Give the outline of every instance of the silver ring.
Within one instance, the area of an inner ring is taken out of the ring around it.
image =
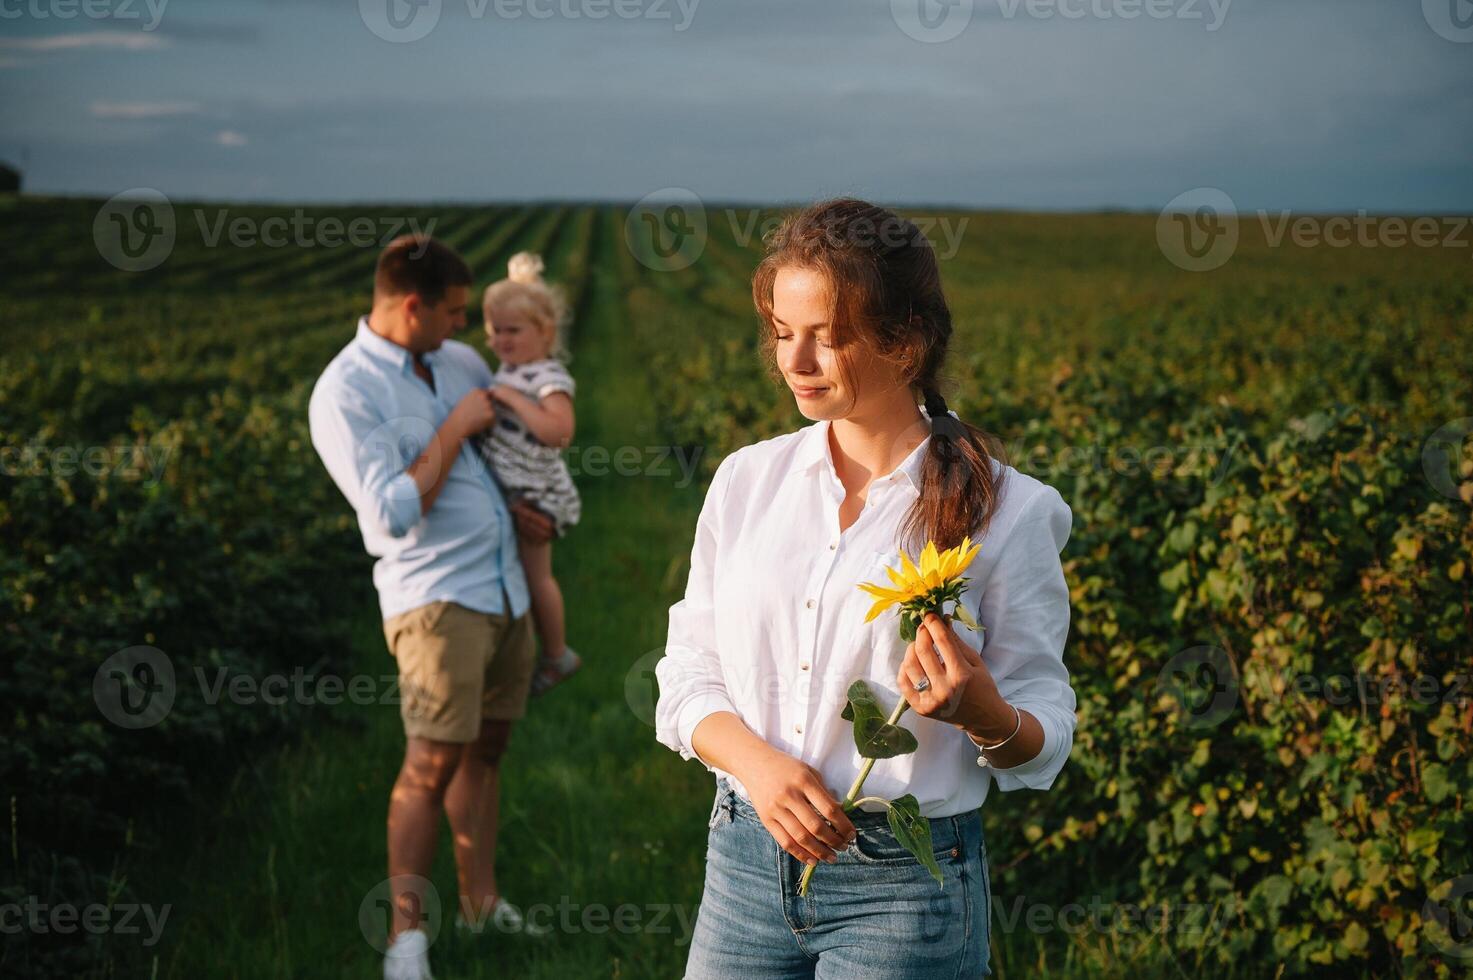
[[[929,678],[922,678],[914,687],[917,692],[923,692],[930,688],[930,683]]]

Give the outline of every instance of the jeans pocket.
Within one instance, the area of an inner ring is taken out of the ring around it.
[[[887,825],[859,826],[857,836],[850,850],[859,864],[893,864],[918,863],[916,858],[896,837]],[[932,854],[939,865],[945,867],[961,856],[961,835],[954,817],[930,819]]]

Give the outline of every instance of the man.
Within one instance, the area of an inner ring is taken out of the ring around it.
[[[513,722],[524,715],[535,660],[527,581],[519,564],[513,516],[469,439],[495,422],[496,410],[488,391],[493,373],[472,347],[448,338],[465,327],[470,271],[453,249],[421,235],[391,241],[378,260],[371,313],[359,320],[356,336],[329,364],[314,387],[308,408],[312,442],[333,479],[356,512],[367,552],[377,557],[374,573],[389,650],[398,663],[406,752],[388,808],[388,862],[393,908],[385,975],[390,980],[431,980],[427,952],[430,937],[420,926],[442,808],[452,825],[463,922],[479,924],[488,916],[507,932],[526,928],[517,909],[499,898],[494,868],[499,806],[499,768]],[[552,522],[532,508],[518,508],[514,520],[528,535],[551,539]]]

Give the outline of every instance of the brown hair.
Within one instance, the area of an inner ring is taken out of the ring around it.
[[[472,279],[470,271],[464,260],[449,246],[425,235],[405,235],[391,241],[380,254],[375,271],[374,288],[376,296],[399,296],[416,293],[426,303],[432,306],[438,304],[451,286],[470,286]]]
[[[921,494],[902,525],[901,541],[931,539],[942,549],[957,546],[965,535],[980,539],[990,521],[1001,493],[1001,474],[994,472],[992,459],[1003,460],[1002,444],[993,435],[949,415],[941,395],[941,371],[953,329],[933,246],[915,224],[885,208],[846,197],[817,203],[786,217],[767,240],[767,252],[753,274],[753,299],[765,328],[760,342],[765,360],[778,377],[772,309],[773,282],[780,267],[799,267],[814,270],[827,278],[832,306],[830,324],[840,376],[852,389],[854,347],[901,368],[903,377],[926,404],[933,431],[923,466]]]

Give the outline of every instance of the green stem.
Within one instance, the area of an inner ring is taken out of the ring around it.
[[[860,801],[859,796],[865,781],[877,760],[869,758],[865,762],[841,805],[846,812],[853,810]],[[893,726],[910,706],[903,696],[886,721]],[[800,881],[798,892],[799,896],[806,896],[809,883],[816,865],[807,865]]]

